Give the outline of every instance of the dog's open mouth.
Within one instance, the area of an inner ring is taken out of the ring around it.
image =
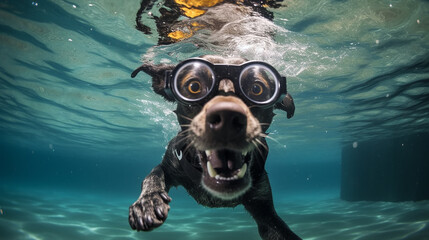
[[[212,151],[208,150],[205,153],[207,157],[207,171],[210,177],[217,180],[228,181],[237,180],[243,178],[246,173],[247,169],[247,162],[240,163],[243,157],[247,155],[247,153],[242,153],[236,152],[229,150],[216,150]],[[213,167],[214,163],[211,162],[216,162],[219,167],[215,168]],[[242,166],[239,168],[235,168],[240,165]]]
[[[203,169],[202,183],[205,188],[214,195],[224,199],[233,199],[243,194],[250,186],[250,180],[248,170],[248,166],[251,156],[250,152],[245,151],[241,152],[227,149],[219,149],[215,150],[207,150],[200,153],[200,162]]]

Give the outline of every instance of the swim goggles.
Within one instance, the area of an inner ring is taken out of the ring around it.
[[[249,61],[239,65],[219,64],[214,64],[203,59],[199,58],[191,58],[180,63],[172,70],[166,71],[164,91],[167,95],[185,104],[202,104],[208,101],[218,94],[220,81],[224,79],[228,79],[232,81],[235,89],[235,94],[239,97],[249,106],[255,106],[267,108],[272,106],[283,99],[287,92],[286,78],[281,76],[274,67],[264,62],[256,61]]]

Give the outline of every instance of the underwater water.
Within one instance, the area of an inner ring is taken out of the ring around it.
[[[127,1],[105,0],[94,1],[76,0],[52,1],[0,0],[0,239],[259,239],[256,224],[243,207],[214,209],[199,206],[181,187],[172,189],[169,194],[173,199],[167,221],[163,226],[149,233],[135,232],[128,226],[128,207],[139,197],[141,180],[161,161],[167,142],[176,135],[179,128],[172,103],[168,103],[152,92],[150,78],[143,74],[133,79],[130,73],[141,64],[140,60],[176,63],[187,58],[209,53],[268,61],[288,78],[288,90],[294,98],[297,113],[289,120],[285,113],[278,111],[270,130],[270,151],[266,166],[272,187],[275,207],[278,213],[293,230],[304,239],[429,239],[429,201],[407,202],[348,202],[340,199],[342,147],[364,141],[429,132],[429,1],[407,0],[360,1],[356,0],[284,1],[284,6],[273,10],[274,19],[263,23],[259,28],[269,29],[270,35],[257,34],[253,37],[234,38],[228,44],[219,46],[210,41],[201,46],[188,41],[157,47],[157,35],[145,35],[134,28],[135,15],[140,5],[138,0]]]

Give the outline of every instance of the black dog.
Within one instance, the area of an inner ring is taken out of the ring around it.
[[[279,217],[274,208],[270,184],[264,167],[269,148],[265,142],[266,132],[274,116],[273,109],[286,110],[288,118],[292,117],[295,109],[293,100],[286,90],[286,80],[271,66],[263,62],[247,61],[243,59],[227,59],[215,56],[205,56],[195,59],[189,59],[175,66],[162,64],[160,65],[144,64],[131,74],[134,78],[140,70],[152,76],[154,91],[169,101],[177,101],[176,113],[182,130],[170,143],[162,161],[143,181],[141,194],[137,201],[129,208],[129,224],[135,230],[149,231],[159,226],[166,220],[171,199],[167,194],[172,186],[182,185],[199,204],[210,207],[234,207],[241,203],[257,222],[260,235],[263,239],[299,239]]]

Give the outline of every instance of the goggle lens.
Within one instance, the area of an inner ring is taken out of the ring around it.
[[[215,84],[215,76],[212,69],[207,65],[201,62],[191,62],[184,65],[178,70],[173,83],[176,93],[180,95],[184,100],[194,102],[203,99],[211,92]]]
[[[258,104],[265,104],[271,102],[277,95],[279,88],[279,81],[274,73],[267,67],[260,64],[252,64],[242,70],[239,79],[239,83],[242,93],[251,101]]]

